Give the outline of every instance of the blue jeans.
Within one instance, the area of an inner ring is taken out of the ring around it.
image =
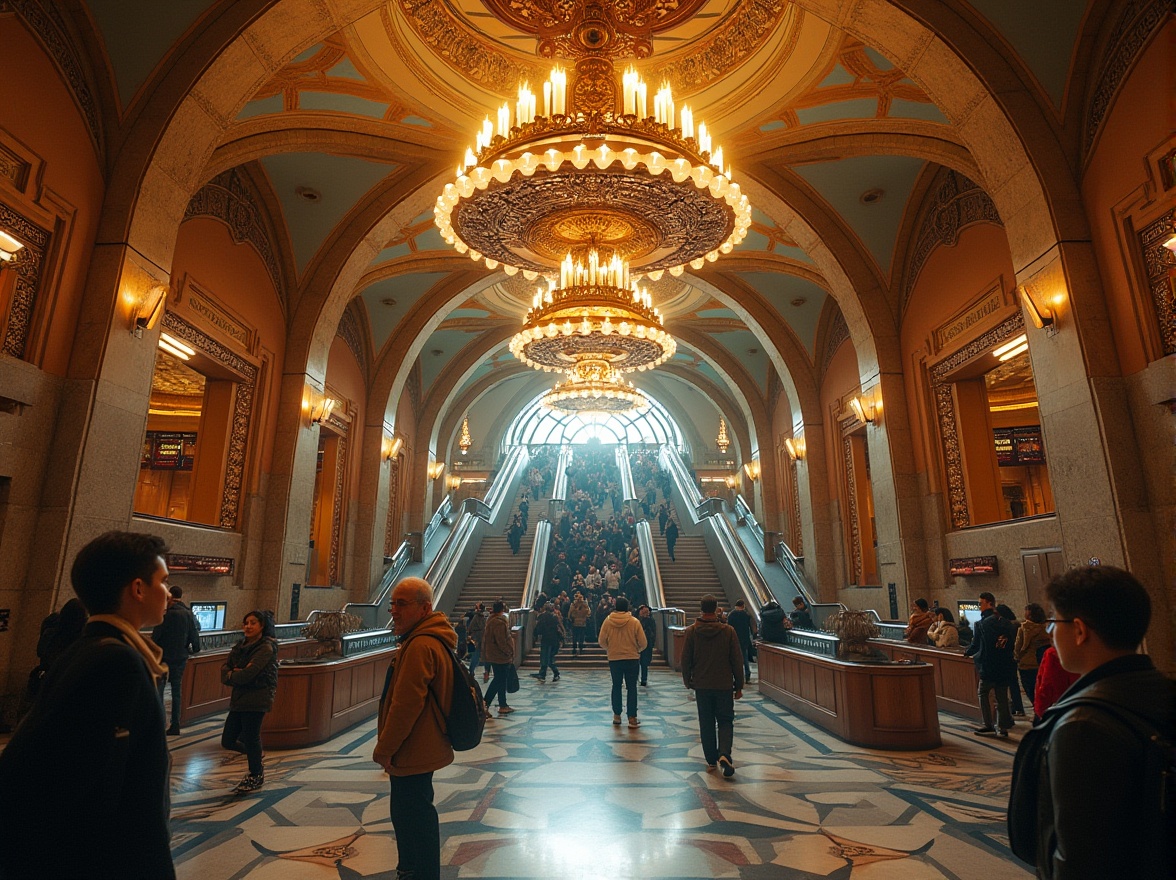
[[[468,668],[471,674],[474,674],[480,658],[480,649],[476,646],[469,649],[468,658]]]
[[[648,671],[651,664],[654,649],[652,645],[641,652],[639,656],[639,664],[640,680],[643,685],[648,682]]]
[[[544,642],[541,646],[541,655],[539,673],[539,679],[545,678],[548,666],[550,665],[554,677],[558,678],[560,673],[555,661],[555,657],[559,648],[559,643],[548,644]]]
[[[402,776],[390,776],[390,814],[395,834],[398,856],[397,873],[419,880],[440,880],[440,844],[439,817],[433,802],[432,772]]]
[[[610,660],[609,664],[612,681],[611,700],[614,715],[620,715],[622,706],[621,697],[622,680],[627,693],[626,706],[626,713],[629,718],[637,718],[637,693],[636,688],[639,665],[639,659],[626,659],[622,660]]]
[[[745,682],[750,680],[751,674],[750,664],[752,648],[752,643],[740,644],[740,650],[743,659],[744,673],[744,678]]]
[[[168,664],[168,676],[166,680],[161,680],[158,684],[158,691],[162,702],[164,698],[165,685],[170,685],[172,699],[170,717],[170,726],[179,730],[182,704],[182,683],[186,662]]]
[[[723,690],[703,689],[696,689],[695,694],[701,742],[706,762],[711,765],[716,765],[720,756],[731,757],[733,738],[734,706],[732,689],[728,688]]]
[[[484,699],[487,705],[491,704],[495,695],[497,695],[499,708],[507,705],[507,681],[509,674],[510,663],[492,664],[493,676],[489,687],[484,694]]]

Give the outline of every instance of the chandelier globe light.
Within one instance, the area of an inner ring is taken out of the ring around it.
[[[571,372],[579,362],[607,362],[610,368],[619,372],[644,371],[662,364],[676,353],[676,342],[663,328],[663,318],[648,292],[630,279],[628,263],[615,254],[605,263],[593,249],[585,263],[573,260],[569,253],[561,264],[558,284],[553,278],[540,287],[524,320],[524,326],[510,341],[510,352],[536,370]]]
[[[614,415],[645,409],[648,405],[647,399],[631,384],[613,370],[606,361],[581,361],[565,380],[559,383],[542,398],[542,405],[562,413],[585,415],[591,414]]]
[[[598,59],[587,86],[580,88],[581,75],[573,85],[570,109],[566,70],[556,66],[543,86],[543,115],[538,115],[538,99],[527,83],[520,85],[514,111],[507,102],[497,110],[497,125],[487,116],[455,174],[437,199],[433,217],[444,239],[462,254],[512,275],[521,270],[529,281],[553,270],[564,252],[591,247],[601,214],[615,250],[655,281],[667,270],[677,277],[689,266],[698,269],[742,242],[751,224],[751,207],[704,122],[696,121],[689,106],[676,107],[670,86],[664,84],[655,96],[652,116],[647,107],[648,86],[633,68],[626,69],[618,103],[611,59]]]

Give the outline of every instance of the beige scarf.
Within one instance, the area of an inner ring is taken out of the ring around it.
[[[162,662],[163,650],[153,642],[149,641],[124,618],[114,614],[97,614],[89,617],[88,622],[102,622],[114,627],[122,633],[129,645],[137,650],[145,661],[150,672],[157,680],[168,675],[168,666]]]

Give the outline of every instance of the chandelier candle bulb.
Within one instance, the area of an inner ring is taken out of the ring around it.
[[[498,110],[498,119],[497,132],[501,137],[505,138],[509,136],[510,128],[510,112],[508,103],[504,103]]]
[[[688,106],[683,106],[681,113],[681,124],[680,128],[681,134],[684,139],[689,139],[695,136],[693,114],[691,110]]]
[[[647,86],[645,82],[639,81],[637,85],[637,115],[639,119],[646,119],[648,115],[647,112]]]

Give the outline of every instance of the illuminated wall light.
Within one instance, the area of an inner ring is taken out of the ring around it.
[[[428,465],[427,472],[430,479],[435,480],[441,476],[445,469],[445,463],[440,461],[433,461]]]
[[[1037,329],[1050,328],[1056,329],[1055,323],[1057,318],[1055,311],[1048,308],[1040,307],[1029,293],[1025,285],[1018,287],[1021,302],[1032,323]],[[1054,297],[1055,304],[1059,304],[1064,298],[1061,293]]]
[[[459,489],[463,482],[462,476],[452,475],[446,479],[446,487],[452,491]]]
[[[4,231],[0,230],[0,261],[8,262],[14,259],[17,252],[24,248],[24,244]]]
[[[140,298],[131,298],[131,330],[135,336],[141,338],[145,330],[153,329],[158,323],[163,313],[169,289],[167,285],[160,283],[152,285]],[[191,355],[196,352],[189,350]],[[187,346],[177,346],[183,348]]]
[[[1163,247],[1175,253],[1176,253],[1176,230],[1173,230],[1170,236],[1164,243]]]
[[[880,407],[878,403],[872,399],[868,400],[861,396],[853,396],[848,403],[850,409],[859,421],[869,424],[875,424],[878,418]]]
[[[310,425],[322,424],[329,420],[334,408],[337,404],[337,400],[324,394],[318,392],[314,392],[309,407]]]
[[[396,457],[403,445],[403,438],[394,436],[390,436],[384,435],[382,443],[382,451],[384,460],[389,461]]]
[[[736,474],[727,474],[723,479],[723,481],[728,488],[733,490],[736,486],[738,480]]]
[[[761,472],[761,466],[759,460],[752,460],[744,465],[744,471],[750,480],[754,482],[759,479]]]
[[[807,452],[806,443],[803,436],[799,436],[794,438],[786,438],[784,443],[787,453],[792,461],[804,460]]]

